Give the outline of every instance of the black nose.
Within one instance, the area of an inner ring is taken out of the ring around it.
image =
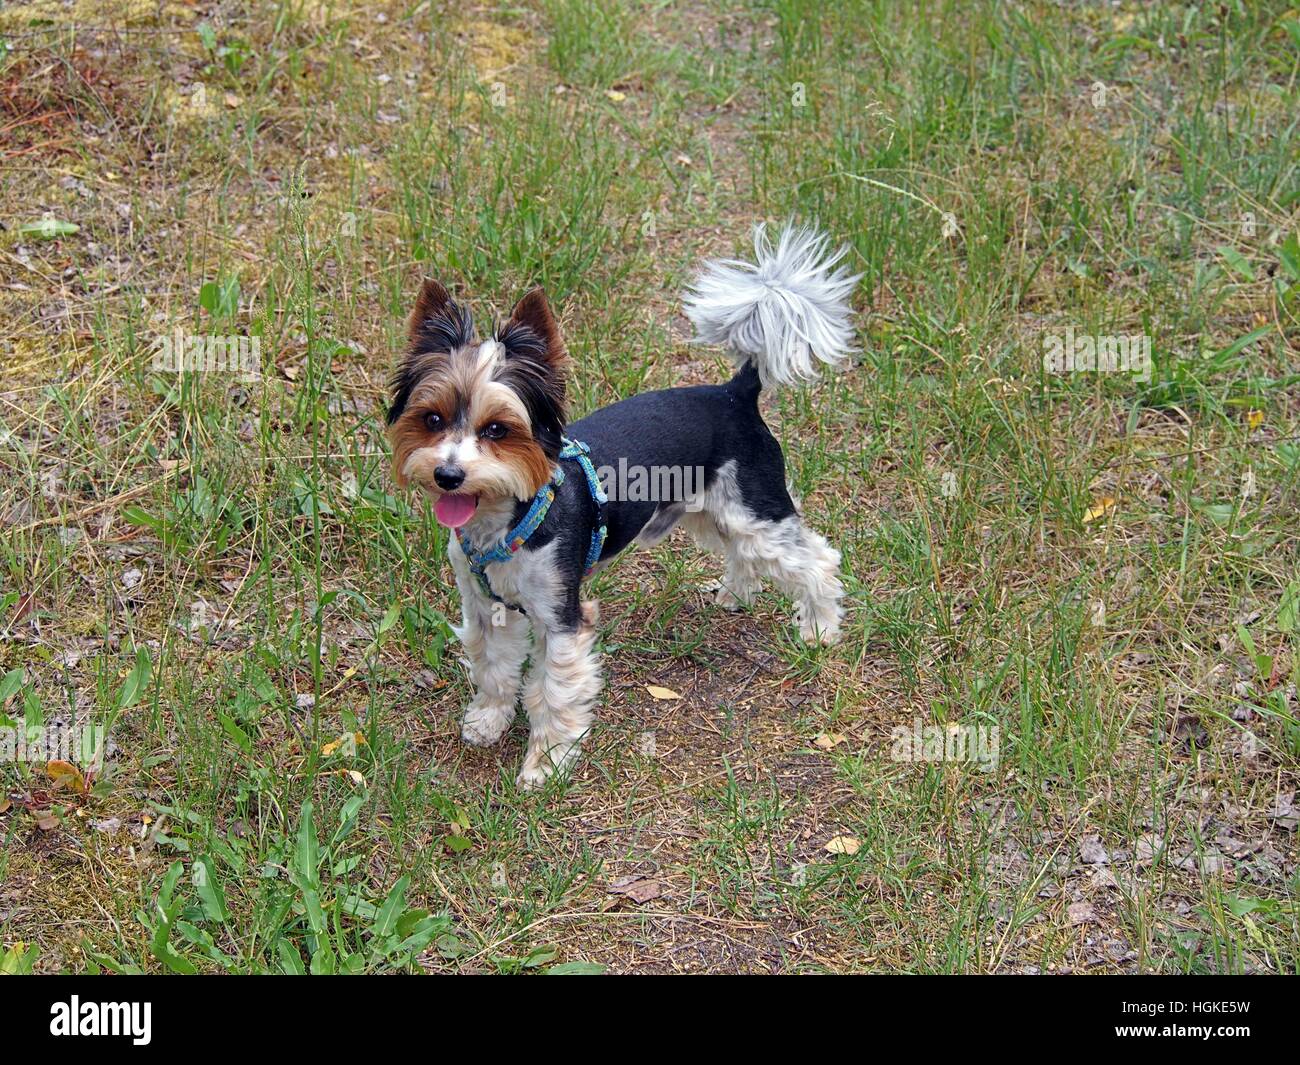
[[[465,481],[465,472],[459,466],[443,465],[436,468],[434,472],[434,480],[439,487],[447,491],[453,491]]]

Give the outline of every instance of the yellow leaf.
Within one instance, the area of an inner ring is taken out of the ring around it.
[[[626,94],[616,89],[609,89],[604,93],[610,100],[617,103],[626,100]]]
[[[1111,513],[1116,508],[1117,502],[1113,497],[1103,496],[1098,501],[1088,508],[1083,517],[1083,524],[1089,524]]]
[[[48,762],[46,769],[47,774],[57,787],[71,787],[78,791],[85,791],[85,781],[77,767],[66,761],[56,760]]]
[[[343,733],[335,740],[322,746],[321,751],[322,756],[328,757],[332,755],[342,747],[350,748],[344,753],[351,754],[355,753],[356,744],[362,744],[366,742],[362,733],[358,731],[353,733]]]
[[[1257,429],[1264,423],[1264,412],[1259,410],[1249,410],[1247,418],[1248,429],[1252,431]]]
[[[646,690],[654,699],[663,701],[670,700],[677,700],[681,698],[679,694],[672,690],[667,688],[654,685],[646,685]]]
[[[846,855],[855,855],[859,850],[861,845],[859,840],[851,836],[842,835],[832,838],[825,846],[825,850],[831,854]]]
[[[364,777],[359,771],[352,769],[346,771],[354,783],[363,788],[367,785]]]
[[[845,737],[837,733],[828,733],[822,732],[813,741],[815,746],[825,750],[830,750],[845,741]]]

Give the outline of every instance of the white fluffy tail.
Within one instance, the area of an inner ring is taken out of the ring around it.
[[[847,245],[828,253],[829,238],[814,228],[787,223],[773,248],[762,222],[754,227],[755,264],[732,259],[708,261],[688,292],[683,309],[696,328],[696,341],[728,347],[739,367],[753,361],[763,386],[797,384],[817,377],[817,359],[837,369],[854,350],[849,298],[862,275],[851,275],[839,263],[848,251]]]

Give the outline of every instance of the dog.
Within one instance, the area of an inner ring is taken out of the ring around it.
[[[738,366],[727,383],[640,393],[567,424],[565,384],[571,366],[556,319],[541,287],[530,290],[488,338],[478,338],[470,311],[435,280],[424,280],[408,323],[409,345],[392,379],[387,428],[398,487],[415,486],[430,499],[436,520],[450,530],[448,551],[462,603],[462,624],[457,630],[475,690],[463,716],[462,738],[471,745],[493,745],[512,725],[520,691],[531,729],[517,785],[527,791],[571,767],[590,728],[602,682],[596,643],[597,605],[581,599],[581,582],[634,543],[651,546],[680,525],[725,560],[716,602],[732,610],[746,606],[768,578],[793,599],[798,632],[807,641],[832,642],[839,634],[843,615],[839,552],[803,521],[787,489],[783,452],[758,410],[762,389],[814,380],[821,364],[840,369],[854,350],[850,298],[862,275],[850,275],[842,261],[847,253],[814,228],[787,224],[773,243],[760,223],[754,230],[755,261],[716,260],[705,263],[684,300],[698,342],[725,346]],[[690,491],[620,491],[610,474],[615,468],[679,490],[689,478],[662,471],[696,471]]]

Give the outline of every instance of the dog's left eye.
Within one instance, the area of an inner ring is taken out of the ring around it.
[[[508,434],[508,430],[506,426],[498,422],[492,422],[487,425],[481,430],[480,434],[483,438],[491,440],[498,440],[502,439]]]

